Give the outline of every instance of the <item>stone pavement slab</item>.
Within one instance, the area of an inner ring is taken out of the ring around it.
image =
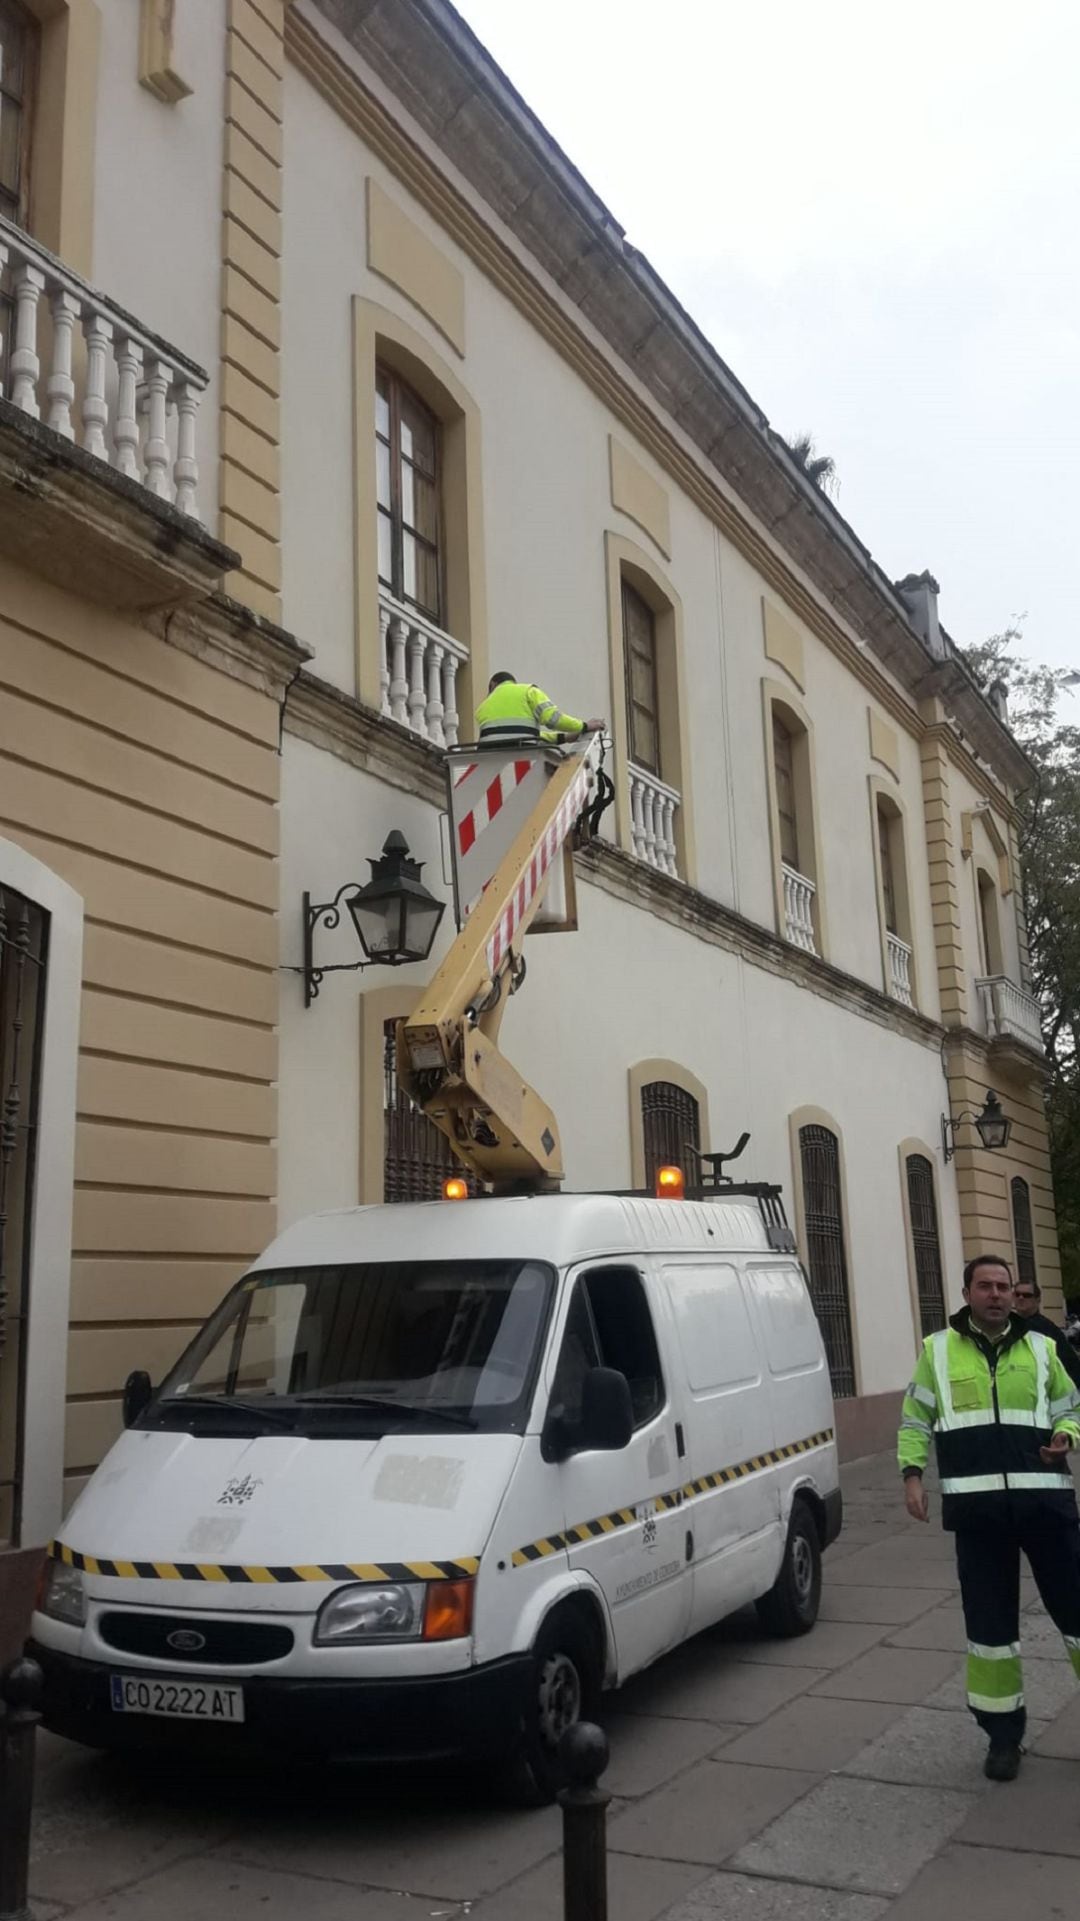
[[[652,1792],[693,1763],[710,1755],[744,1730],[740,1725],[724,1726],[718,1723],[661,1716],[611,1714],[604,1716],[611,1749],[611,1759],[602,1781],[606,1790],[618,1798],[634,1798]]]
[[[228,1834],[228,1821],[219,1815],[200,1815],[179,1807],[166,1822],[157,1810],[127,1810],[121,1820],[102,1821],[80,1835],[73,1845],[62,1845],[55,1851],[34,1857],[31,1867],[31,1884],[35,1897],[68,1905],[102,1896],[215,1845]]]
[[[216,1921],[227,1914],[229,1921],[297,1921],[298,1917],[316,1912],[320,1921],[388,1921],[429,1921],[433,1902],[367,1888],[358,1898],[357,1886],[323,1882],[316,1891],[305,1876],[254,1869],[204,1856],[152,1875],[134,1885],[69,1910],[67,1921],[202,1921]],[[442,1915],[453,1921],[464,1912],[460,1905],[439,1906]]]
[[[899,1704],[825,1699],[804,1695],[759,1725],[746,1731],[722,1750],[724,1761],[788,1767],[824,1772],[837,1770],[905,1711]]]
[[[967,1847],[953,1844],[928,1865],[889,1912],[889,1921],[980,1921],[1014,1921],[1021,1915],[1028,1921],[1072,1921],[1077,1912],[1078,1888],[1076,1861],[1059,1855]]]
[[[1017,1782],[999,1785],[975,1804],[955,1839],[968,1843],[998,1848],[1005,1838],[1010,1848],[1027,1852],[1080,1856],[1080,1782],[1076,1766],[1068,1761],[1030,1754],[1025,1757]],[[1074,1901],[1080,1906],[1080,1872],[1073,1868]]]
[[[920,1615],[918,1619],[890,1634],[886,1643],[890,1646],[941,1650],[961,1654],[965,1652],[967,1643],[962,1609],[958,1599],[947,1602]]]
[[[914,1785],[954,1787],[980,1793],[986,1784],[982,1771],[988,1741],[968,1711],[950,1712],[918,1706],[911,1708],[842,1766],[843,1772],[855,1776]],[[1029,1742],[1042,1732],[1043,1723],[1029,1727]]]
[[[803,1798],[739,1851],[731,1866],[770,1876],[883,1895],[898,1894],[964,1821],[973,1804],[971,1796],[955,1791],[893,1785],[834,1776]]]
[[[1052,1720],[1075,1700],[1080,1690],[1063,1647],[1057,1660],[1023,1659],[1023,1669],[1025,1701],[1029,1717],[1040,1721]],[[936,1708],[956,1709],[966,1705],[966,1698],[963,1665],[953,1677],[928,1696],[926,1705]]]
[[[837,1585],[864,1585],[909,1588],[920,1587],[949,1590],[959,1586],[955,1568],[944,1558],[920,1557],[913,1553],[904,1556],[887,1554],[879,1547],[862,1548],[856,1555],[837,1563],[830,1580]]]
[[[1029,1738],[1028,1746],[1039,1753],[1080,1762],[1080,1689],[1077,1689],[1073,1699],[1063,1712],[1039,1733],[1037,1738]],[[1080,1778],[1078,1778],[1078,1794],[1080,1794]]]
[[[670,1911],[663,1921],[880,1921],[889,1911],[889,1902],[876,1897],[723,1872],[709,1879]]]
[[[813,1786],[817,1777],[809,1772],[726,1764],[722,1761],[704,1761],[665,1788],[640,1802],[609,1824],[609,1846],[618,1852],[718,1866],[739,1846]]]
[[[830,1586],[828,1578],[828,1566],[826,1562],[826,1574],[819,1621],[859,1622],[864,1621],[898,1626],[908,1623],[948,1600],[945,1590],[913,1589],[901,1590],[862,1585]]]
[[[709,1643],[706,1636],[661,1662],[629,1682],[612,1701],[624,1714],[655,1714],[693,1719],[709,1719],[725,1724],[761,1721],[790,1699],[826,1678],[826,1670],[811,1667],[783,1668],[739,1662],[732,1658],[732,1650]]]
[[[887,1626],[871,1623],[819,1622],[808,1634],[788,1639],[758,1639],[745,1641],[738,1649],[739,1662],[797,1667],[812,1666],[825,1669],[834,1669],[845,1665],[882,1640],[888,1632]]]
[[[561,1846],[561,1815],[557,1807],[527,1812],[502,1812],[479,1806],[439,1806],[427,1801],[419,1810],[402,1803],[366,1805],[360,1788],[353,1808],[335,1808],[324,1814],[308,1806],[294,1818],[273,1824],[249,1816],[212,1856],[222,1869],[232,1861],[253,1867],[310,1876],[314,1881],[331,1880],[439,1898],[445,1902],[475,1900],[502,1887]]]
[[[813,1688],[814,1695],[830,1695],[841,1698],[899,1702],[913,1705],[922,1700],[931,1689],[942,1684],[956,1669],[956,1656],[939,1651],[878,1647],[861,1657],[839,1672],[828,1676]]]
[[[608,1853],[608,1890],[610,1921],[655,1921],[668,1916],[672,1905],[694,1888],[709,1871],[701,1865],[647,1859],[627,1854]],[[469,1921],[558,1921],[564,1921],[562,1857],[546,1862],[469,1910]],[[355,1921],[367,1921],[366,1911],[355,1914]],[[399,1921],[412,1921],[411,1911],[406,1912]],[[423,1909],[416,1921],[427,1920]],[[423,1908],[430,1911],[430,1901]]]

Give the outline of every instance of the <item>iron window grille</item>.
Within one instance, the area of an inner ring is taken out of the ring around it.
[[[829,1129],[816,1124],[802,1127],[799,1133],[808,1272],[811,1298],[822,1332],[834,1397],[847,1398],[855,1395],[855,1381],[848,1270],[844,1233],[839,1145],[837,1138]]]

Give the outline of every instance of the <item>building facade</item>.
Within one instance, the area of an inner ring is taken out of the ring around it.
[[[558,1112],[572,1187],[644,1185],[659,1160],[752,1137],[739,1170],[783,1182],[828,1348],[844,1446],[860,1452],[884,1438],[919,1337],[957,1304],[963,1256],[987,1246],[1037,1273],[1051,1309],[1060,1301],[1039,1031],[1024,937],[1016,800],[1032,776],[999,708],[977,691],[940,624],[930,575],[890,582],[451,9],[438,0],[209,0],[197,9],[150,0],[1,0],[6,173],[0,184],[4,382],[0,413],[0,1077],[19,1093],[2,1192],[6,1346],[0,1359],[0,1537],[40,1541],[119,1429],[121,1384],[132,1366],[159,1378],[197,1321],[279,1224],[319,1208],[438,1192],[446,1155],[396,1089],[387,1027],[416,1000],[423,970],[328,973],[309,1007],[302,986],[302,898],[331,903],[397,827],[442,893],[443,747],[465,739],[492,668],[538,680],[569,711],[609,717],[616,800],[601,843],[577,858],[578,932],[530,945],[529,984],[504,1023],[505,1050]],[[994,1087],[1014,1125],[1006,1151],[987,1154],[967,1119]],[[345,967],[358,956],[348,918],[316,929],[318,964]]]

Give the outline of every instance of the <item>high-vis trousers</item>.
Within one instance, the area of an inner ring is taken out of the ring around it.
[[[1080,1678],[1080,1532],[1075,1523],[1045,1518],[1016,1523],[1003,1514],[1001,1527],[957,1530],[955,1540],[968,1647],[967,1664],[968,1706],[993,1744],[1020,1745],[1026,1725],[1019,1635],[1020,1553],[1026,1554],[1045,1609],[1062,1635],[1075,1674]]]

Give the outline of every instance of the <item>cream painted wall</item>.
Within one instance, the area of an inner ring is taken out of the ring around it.
[[[220,348],[222,180],[224,136],[225,0],[198,0],[198,5],[176,7],[174,66],[194,92],[173,106],[163,103],[138,84],[139,0],[106,0],[100,7],[102,22],[94,206],[93,283],[150,329],[208,370],[211,383],[201,402],[197,434],[200,515],[207,526],[217,525],[218,361]]]
[[[350,301],[357,292],[402,315],[442,357],[447,343],[406,297],[366,268],[364,180],[370,174],[463,273],[466,281],[465,355],[455,366],[481,414],[490,663],[536,678],[571,712],[611,711],[603,535],[611,527],[650,551],[649,537],[610,505],[608,437],[613,430],[648,465],[620,425],[563,360],[471,263],[303,78],[291,67],[286,76],[283,471],[284,622],[316,648],[315,671],[351,693],[355,688]],[[686,496],[671,485],[672,558],[651,554],[682,600],[699,887],[773,929],[775,920],[760,682],[784,676],[763,654],[760,577]],[[881,770],[870,760],[866,690],[808,630],[803,629],[807,684],[803,701],[813,720],[830,960],[879,988],[883,986],[868,775]],[[904,740],[901,795],[910,825],[911,883],[923,1006],[936,1010],[936,986],[921,819],[921,779],[915,742]]]
[[[895,1389],[910,1367],[915,1348],[897,1156],[898,1142],[909,1136],[937,1142],[944,1087],[937,1051],[900,1037],[620,902],[590,883],[579,886],[580,929],[577,935],[529,940],[529,983],[507,1013],[500,1044],[560,1117],[570,1187],[627,1185],[631,1178],[627,1069],[637,1060],[657,1055],[684,1062],[708,1086],[714,1147],[730,1146],[745,1127],[753,1136],[742,1167],[748,1176],[780,1180],[793,1207],[788,1116],[811,1103],[832,1113],[843,1133],[851,1230],[851,1282],[857,1294],[861,1392]],[[427,967],[326,976],[318,1003],[304,1011],[298,980],[285,980],[281,1009],[279,1199],[281,1223],[320,1208],[355,1204],[358,1197],[360,993],[374,986],[421,987],[452,934],[448,908],[438,949]],[[367,877],[366,861],[394,825],[404,830],[434,892],[444,891],[435,812],[305,743],[287,737],[283,775],[282,961],[298,961],[300,893],[328,899],[346,879]],[[943,1215],[941,1230],[952,1307],[959,1301],[960,1244],[955,1185],[938,1156]],[[358,951],[349,926],[337,936],[318,936],[320,957],[353,959]]]

